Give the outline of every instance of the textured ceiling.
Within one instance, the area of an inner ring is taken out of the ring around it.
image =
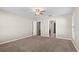
[[[51,15],[52,16],[59,16],[71,13],[72,12],[72,8],[68,7],[42,7],[45,9],[45,13],[43,15],[39,16],[35,16],[33,9],[36,7],[1,7],[0,9],[6,11],[16,14],[22,16],[28,17],[33,19],[38,18],[43,18],[47,17]]]

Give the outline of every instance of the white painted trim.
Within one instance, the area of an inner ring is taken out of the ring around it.
[[[79,51],[79,50],[76,44],[75,43],[75,42],[72,38],[72,42],[77,51],[78,53]]]
[[[72,40],[72,38],[68,38],[60,37],[56,37],[56,38],[68,40]]]
[[[22,39],[27,38],[33,35],[29,35],[29,36],[19,38],[7,41],[3,42],[0,43],[1,44],[5,44],[11,42]]]

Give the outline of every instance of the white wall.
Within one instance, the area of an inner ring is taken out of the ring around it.
[[[47,18],[39,20],[41,21],[41,36],[44,36],[49,37],[49,23],[51,20],[56,21],[56,36],[57,38],[68,39],[72,39],[72,15],[70,14],[66,14],[68,15],[58,16],[60,17],[56,17],[52,18],[54,17],[49,18],[45,19]],[[37,21],[37,20],[36,19],[36,21]]]
[[[32,25],[33,27],[32,26],[33,30],[32,29],[33,33],[34,36],[37,35],[37,22],[35,21],[34,20],[32,24],[34,25]]]
[[[56,36],[57,38],[68,39],[72,39],[72,14],[66,14],[68,15],[58,16],[60,17],[56,17],[52,18],[54,17],[49,18],[45,19],[47,18],[40,20],[41,22],[41,36],[44,36],[49,37],[49,30],[50,26],[49,28],[49,23],[51,20],[56,21]]]
[[[66,15],[54,18],[56,19],[56,37],[59,38],[63,38],[72,39],[72,15],[70,14],[71,15]]]
[[[76,39],[76,14],[74,13],[72,13],[72,38],[75,39]]]
[[[3,42],[15,39],[25,37],[32,35],[32,20],[28,19],[30,18],[18,16],[14,14],[8,13],[9,12],[0,11],[0,42]]]
[[[48,20],[44,19],[46,20],[41,20],[41,36],[49,37],[49,20],[47,19]]]
[[[79,8],[74,8],[73,11],[73,15],[75,15],[74,18],[75,16],[74,20],[75,18],[75,31],[73,35],[73,38],[74,44],[78,51],[79,51]]]
[[[56,21],[56,36],[57,38],[68,39],[72,39],[72,15],[71,14],[67,14],[69,15],[65,15],[56,17],[53,18],[53,17],[49,19],[49,21],[54,20],[52,21]]]

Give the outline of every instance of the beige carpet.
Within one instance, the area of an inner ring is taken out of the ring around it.
[[[69,40],[62,39],[50,38],[37,36],[33,36],[31,37],[30,37],[23,39],[12,42],[0,45],[0,52],[76,52],[76,50],[71,41]]]

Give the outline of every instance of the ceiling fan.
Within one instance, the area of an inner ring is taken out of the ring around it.
[[[35,15],[44,15],[42,14],[46,11],[42,8],[36,8],[34,9]]]

